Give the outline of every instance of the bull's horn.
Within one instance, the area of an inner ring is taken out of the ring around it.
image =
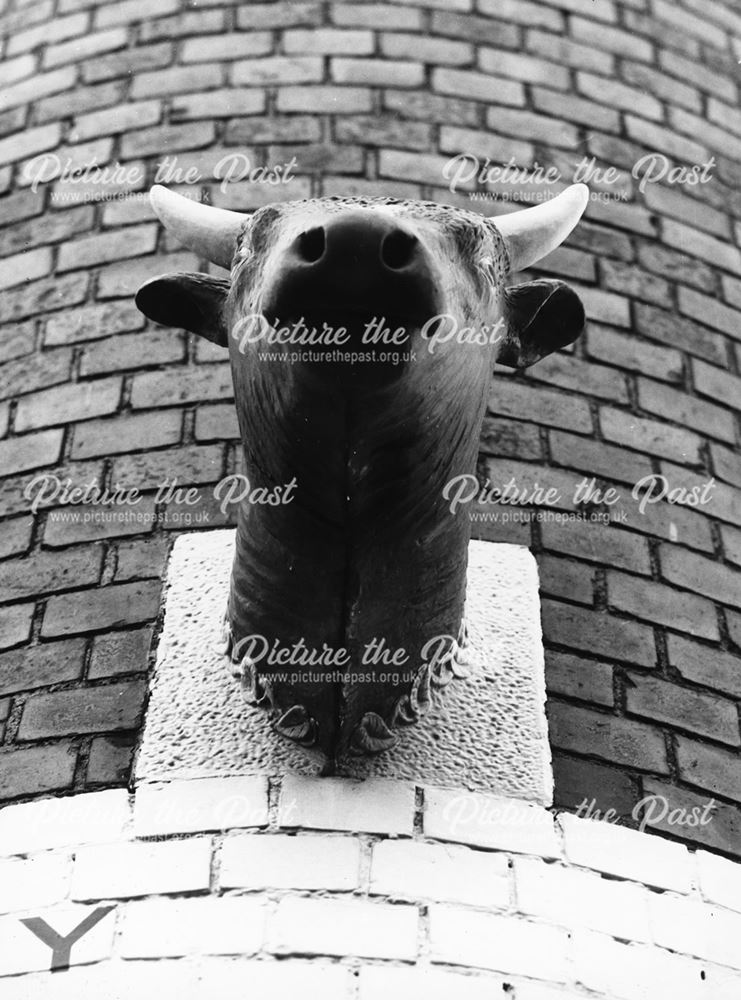
[[[231,269],[237,239],[246,221],[245,216],[228,210],[203,205],[191,199],[177,194],[160,185],[154,185],[150,193],[150,200],[155,212],[164,225],[178,240],[201,256],[227,269]]]
[[[510,255],[510,271],[519,271],[531,266],[560,245],[574,228],[583,214],[589,200],[589,190],[586,185],[578,183],[571,186],[556,197],[538,206],[526,209],[493,219],[493,223],[505,239]]]

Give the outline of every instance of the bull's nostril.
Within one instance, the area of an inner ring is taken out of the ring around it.
[[[301,257],[306,263],[314,263],[320,260],[324,253],[326,244],[325,233],[323,227],[316,227],[302,233],[298,239],[298,250]]]
[[[396,229],[384,238],[381,248],[381,260],[389,269],[398,270],[404,268],[411,262],[416,250],[417,241],[414,236],[400,229]]]

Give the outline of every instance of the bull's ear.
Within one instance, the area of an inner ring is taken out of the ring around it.
[[[513,368],[527,368],[549,354],[575,341],[583,331],[585,324],[584,308],[578,296],[569,286],[557,280],[541,279],[509,288],[505,292],[504,319],[507,333],[497,358],[498,362]]]
[[[228,281],[215,278],[203,273],[174,273],[152,279],[139,288],[135,297],[135,304],[146,316],[159,324],[186,329],[223,347],[228,347],[228,333],[223,314],[230,285]]]

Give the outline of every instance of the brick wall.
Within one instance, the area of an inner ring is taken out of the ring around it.
[[[539,559],[558,805],[576,808],[585,797],[627,816],[643,794],[660,793],[681,808],[717,801],[712,825],[666,832],[741,856],[741,658],[741,466],[737,450],[741,287],[741,119],[737,111],[741,17],[731,0],[541,0],[423,0],[411,3],[160,3],[89,3],[85,0],[0,0],[0,323],[0,515],[3,519],[0,597],[0,799],[125,784],[146,697],[146,673],[160,606],[162,572],[174,533],[184,527],[178,503],[160,499],[156,522],[71,523],[53,519],[58,497],[32,513],[23,489],[42,470],[74,484],[135,485],[151,514],[163,476],[202,490],[190,530],[225,523],[207,489],[238,464],[229,372],[219,352],[176,331],[152,328],[132,305],[133,290],[152,274],[205,266],[158,230],[143,197],[164,155],[203,172],[202,192],[212,203],[248,210],[273,199],[352,192],[438,199],[494,213],[507,207],[449,192],[441,168],[457,152],[557,166],[566,175],[585,154],[617,171],[615,183],[592,185],[612,197],[591,202],[584,223],[542,267],[578,287],[589,312],[589,330],[574,352],[553,356],[526,375],[496,374],[482,443],[481,474],[561,485],[565,496],[583,474],[620,491],[626,524],[537,522],[480,526],[486,537],[530,544]],[[55,151],[76,163],[125,164],[130,174],[115,182],[128,199],[83,202],[96,188],[52,176],[34,192],[23,172],[29,158]],[[297,160],[295,180],[285,185],[234,183],[222,191],[204,169],[226,152],[247,152],[255,165]],[[652,472],[688,488],[716,479],[711,502],[701,508],[663,502],[639,514],[630,485]],[[630,169],[649,151],[686,166],[716,157],[710,184],[638,184]]]
[[[670,995],[678,1000],[736,1000],[741,986],[741,864],[635,831],[564,814],[557,823],[548,811],[532,804],[376,779],[360,784],[346,780],[288,777],[269,786],[265,778],[199,779],[138,787],[135,797],[117,789],[0,808],[0,981],[7,1000],[48,997],[152,995],[161,984],[163,995],[243,997],[246,988],[277,1000],[296,991],[346,1000],[427,996],[524,1000],[573,1000],[582,997],[628,1000]],[[64,934],[98,911],[99,922],[72,945],[67,973],[51,975],[51,949],[20,921],[39,919]]]

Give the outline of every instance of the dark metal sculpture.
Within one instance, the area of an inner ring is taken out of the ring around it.
[[[321,751],[330,764],[347,752],[372,753],[393,746],[397,724],[415,722],[430,705],[433,689],[464,673],[456,655],[464,640],[464,604],[470,520],[465,507],[452,515],[443,490],[457,476],[473,473],[494,362],[521,369],[574,340],[584,328],[584,311],[576,294],[560,281],[540,280],[506,289],[507,274],[529,267],[560,244],[580,219],[589,194],[578,184],[546,204],[492,220],[443,205],[382,199],[332,198],[276,204],[248,216],[200,205],[159,187],[152,190],[154,210],[175,237],[207,259],[231,270],[230,282],[201,274],[172,274],[149,281],[137,293],[137,306],[156,322],[187,329],[229,349],[247,476],[261,499],[291,489],[273,504],[246,498],[240,508],[228,614],[229,647],[250,700],[271,709],[278,733]],[[349,360],[337,351],[367,356]]]

